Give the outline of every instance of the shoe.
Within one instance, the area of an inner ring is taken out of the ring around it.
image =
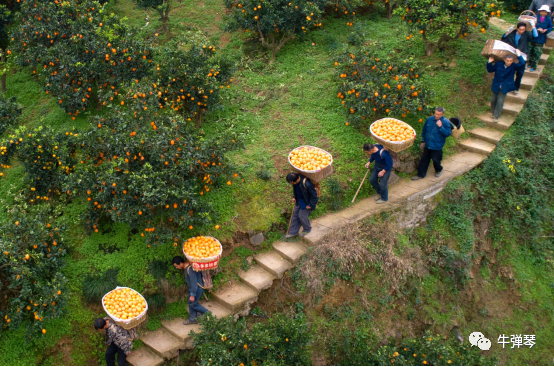
[[[184,321],[183,320],[183,325],[189,325],[195,324],[199,323],[195,320],[192,320],[188,319]]]
[[[197,317],[196,319],[197,321],[202,319],[204,316],[205,315],[198,312],[197,313]]]
[[[536,70],[533,68],[528,69],[532,72],[533,72]]]
[[[411,177],[411,181],[412,179],[413,181],[423,179],[423,177],[418,176],[415,176]]]
[[[298,235],[294,235],[288,234],[284,237],[286,238],[290,238],[295,237]]]
[[[304,231],[300,233],[299,236],[303,237],[307,236],[310,232],[310,231]]]
[[[381,195],[377,194],[379,195],[376,195],[374,199],[376,200],[374,201],[377,201],[381,199]]]
[[[499,122],[499,118],[497,117],[493,117],[493,121],[494,123],[498,123]]]
[[[375,203],[380,204],[388,202],[387,201],[380,199]]]
[[[435,175],[435,177],[440,177],[442,175],[442,171],[438,172],[436,172]]]

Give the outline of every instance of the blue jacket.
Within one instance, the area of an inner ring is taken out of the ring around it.
[[[442,126],[439,128],[437,125],[437,121],[433,115],[428,118],[425,123],[423,127],[422,134],[422,141],[427,149],[436,150],[441,150],[444,146],[447,137],[451,135],[451,125],[450,121],[443,116],[440,120],[442,122]]]
[[[519,64],[513,63],[508,67],[505,67],[504,61],[499,61],[495,63],[487,63],[487,71],[490,73],[495,73],[493,81],[491,86],[491,90],[495,93],[499,93],[501,86],[501,92],[506,94],[515,90],[515,85],[514,76],[517,70],[524,70],[525,66],[525,61],[522,56],[518,56]]]
[[[384,167],[384,170],[388,172],[392,169],[393,163],[392,157],[391,157],[389,152],[381,145],[373,145],[379,149],[376,153],[371,154],[369,161],[370,165],[374,160],[376,166]]]
[[[533,42],[541,44],[545,44],[546,42],[546,36],[553,28],[553,24],[552,20],[548,14],[545,18],[544,21],[540,22],[540,14],[537,18],[536,29],[540,28],[548,30],[544,33],[542,33],[538,32],[538,36],[533,38]]]
[[[300,182],[297,184],[300,188],[302,193],[302,198],[306,206],[310,206],[312,211],[315,210],[318,201],[318,197],[317,192],[314,186],[311,182],[310,179],[300,174],[299,173],[300,178]],[[296,201],[298,203],[297,193],[294,186],[293,188],[293,194]]]
[[[187,266],[184,271],[185,272],[185,276],[188,287],[189,296],[194,296],[196,299],[197,295],[198,287],[203,288],[203,277],[201,272],[199,270],[198,272],[193,269],[192,265]],[[194,299],[198,302],[199,300]]]

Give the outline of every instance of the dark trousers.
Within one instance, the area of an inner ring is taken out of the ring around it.
[[[191,321],[195,321],[197,317],[197,312],[203,314],[209,311],[203,306],[199,303],[200,300],[204,290],[199,285],[196,293],[194,302],[190,302],[190,295],[189,298],[188,302],[189,314],[189,320]]]
[[[115,366],[115,356],[117,353],[117,362],[119,366],[127,366],[126,356],[124,352],[117,346],[112,342],[108,348],[105,355],[106,361],[107,366]]]
[[[496,118],[500,118],[502,113],[507,94],[506,93],[502,93],[502,89],[500,89],[498,93],[492,92],[491,101],[491,111],[492,115]]]
[[[385,172],[384,177],[378,177],[379,172],[384,169],[384,164],[383,166],[375,164],[371,173],[369,181],[377,193],[377,194],[381,195],[381,199],[384,201],[388,201],[388,182],[391,172],[391,170]]]
[[[309,216],[312,210],[310,209],[300,209],[300,205],[296,204],[293,213],[289,233],[291,235],[298,235],[301,226],[305,232],[311,231],[311,224],[309,220]]]
[[[442,154],[442,150],[435,150],[427,149],[425,146],[424,149],[423,154],[419,164],[418,171],[418,177],[425,177],[431,160],[433,161],[433,165],[436,173],[442,172],[443,167],[441,166]]]
[[[518,92],[519,91],[522,79],[524,74],[524,70],[518,70],[516,71],[515,84],[515,88]]]

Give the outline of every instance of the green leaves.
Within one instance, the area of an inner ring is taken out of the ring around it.
[[[374,120],[384,116],[393,116],[399,118],[405,117],[409,114],[427,116],[427,110],[426,101],[430,99],[431,93],[427,86],[421,81],[421,75],[423,71],[415,60],[400,60],[393,58],[373,58],[368,50],[361,48],[340,55],[335,63],[337,76],[342,83],[338,87],[338,97],[348,116],[348,122],[355,126],[360,126],[367,120]]]
[[[7,99],[0,95],[0,136],[5,133],[8,129],[13,126],[22,112],[21,106],[17,104],[16,97],[12,97]]]
[[[56,227],[54,223],[50,223],[47,216],[42,214],[26,214],[15,210],[6,223],[0,226],[0,292],[10,298],[2,300],[1,322],[0,333],[5,329],[15,329],[22,323],[27,320],[31,322],[31,333],[40,333],[44,321],[53,318],[61,316],[67,298],[66,289],[66,280],[59,270],[63,265],[63,257],[66,253],[63,245],[62,236],[63,228]]]
[[[311,341],[311,337],[306,318],[302,314],[292,317],[276,314],[265,323],[255,323],[249,330],[243,317],[235,323],[232,317],[218,319],[211,315],[204,316],[201,321],[203,331],[199,333],[193,333],[194,344],[199,354],[200,364],[207,365],[310,365],[308,347]]]

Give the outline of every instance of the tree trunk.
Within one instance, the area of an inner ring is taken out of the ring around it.
[[[6,78],[7,76],[5,72],[2,76],[1,83],[1,87],[2,93],[6,93]]]
[[[162,29],[164,34],[167,34],[168,30],[167,26],[168,18],[169,17],[164,16],[163,15],[161,19],[162,21]]]
[[[169,19],[169,15],[171,8],[171,1],[169,0],[167,0],[165,10],[161,11],[160,11],[162,23],[163,32],[165,35],[168,31],[167,22],[168,24]]]
[[[198,130],[201,126],[202,122],[201,119],[202,121],[202,116],[200,112],[199,113],[198,112],[196,116],[195,114],[195,126]]]
[[[386,15],[387,19],[391,19],[392,17],[392,12],[393,10],[390,4],[390,1],[386,1],[385,4]]]
[[[425,54],[426,56],[430,56],[435,52],[438,47],[439,46],[435,43],[431,42],[425,42]]]

